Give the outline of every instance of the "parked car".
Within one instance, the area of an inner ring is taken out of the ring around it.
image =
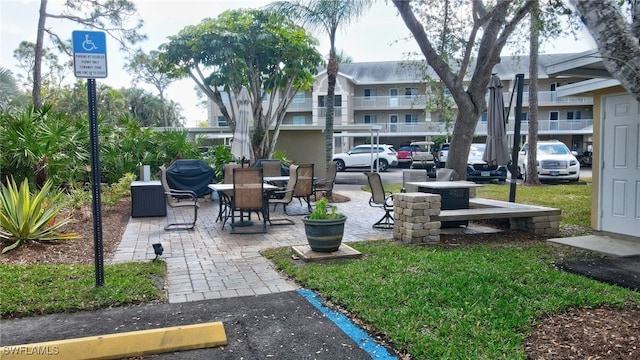
[[[413,154],[420,150],[418,146],[414,145],[406,145],[400,147],[396,149],[398,161],[398,166],[401,167],[405,166],[408,167],[410,166],[413,158]]]
[[[436,155],[436,159],[438,167],[441,168],[445,167],[448,155],[448,153],[450,145],[449,143],[442,143],[439,148]]]
[[[540,180],[561,180],[578,181],[580,174],[580,162],[576,159],[577,152],[573,152],[563,143],[557,140],[552,140],[548,141],[537,141],[537,153],[536,157],[537,163],[537,170]],[[518,154],[518,170],[522,178],[526,180],[526,168],[527,156],[529,149],[528,143],[525,143]]]
[[[487,181],[498,180],[498,182],[502,183],[506,182],[507,174],[507,167],[504,165],[491,165],[482,159],[485,150],[486,144],[478,143],[471,144],[468,158],[466,174],[467,180],[476,182],[481,181]]]
[[[369,168],[372,166],[382,172],[386,171],[390,167],[394,167],[398,165],[398,160],[396,151],[391,145],[381,144],[376,147],[375,145],[364,144],[356,146],[348,152],[335,154],[331,159],[336,162],[337,171],[343,171],[348,168]]]

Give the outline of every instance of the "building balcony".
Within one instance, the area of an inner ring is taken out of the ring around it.
[[[397,108],[406,109],[424,109],[426,105],[427,96],[423,95],[419,96],[408,96],[401,95],[393,97],[388,96],[360,97],[353,97],[353,106],[354,110],[384,110]]]
[[[560,133],[564,132],[571,133],[591,133],[593,130],[593,119],[558,120],[550,120],[538,120],[538,133]],[[475,135],[487,135],[487,122],[481,121],[476,125]],[[515,122],[511,119],[507,125],[507,133],[514,133]],[[521,124],[521,134],[527,134],[529,121],[523,121]]]

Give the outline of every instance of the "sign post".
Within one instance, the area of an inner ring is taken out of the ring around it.
[[[101,201],[100,184],[101,180],[99,158],[97,102],[95,78],[107,78],[106,45],[106,36],[104,32],[88,31],[73,31],[72,36],[74,56],[74,75],[79,78],[87,78],[88,96],[88,105],[90,140],[91,166],[92,201],[94,237],[95,275],[96,288],[104,285],[104,266],[102,232]]]

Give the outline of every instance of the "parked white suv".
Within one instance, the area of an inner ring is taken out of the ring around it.
[[[437,158],[436,161],[439,168],[444,168],[446,164],[449,149],[450,145],[449,143],[441,143],[436,155]]]
[[[536,157],[537,163],[537,169],[540,180],[561,180],[578,181],[580,174],[580,164],[576,157],[577,153],[570,151],[568,147],[563,143],[557,140],[552,140],[548,141],[537,141],[537,153]],[[518,154],[518,168],[522,178],[526,180],[526,170],[527,156],[529,149],[527,142],[525,143]]]
[[[336,162],[336,167],[337,171],[343,171],[348,168],[369,168],[373,165],[374,169],[377,166],[378,171],[382,172],[386,171],[389,167],[394,167],[398,165],[397,153],[391,145],[378,145],[376,152],[375,145],[364,144],[356,146],[346,153],[342,153],[334,154],[332,160]]]

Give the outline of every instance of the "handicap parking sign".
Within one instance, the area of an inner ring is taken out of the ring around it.
[[[107,78],[106,43],[106,33],[97,31],[73,31],[72,36],[74,59],[74,73],[76,77],[83,78]]]

